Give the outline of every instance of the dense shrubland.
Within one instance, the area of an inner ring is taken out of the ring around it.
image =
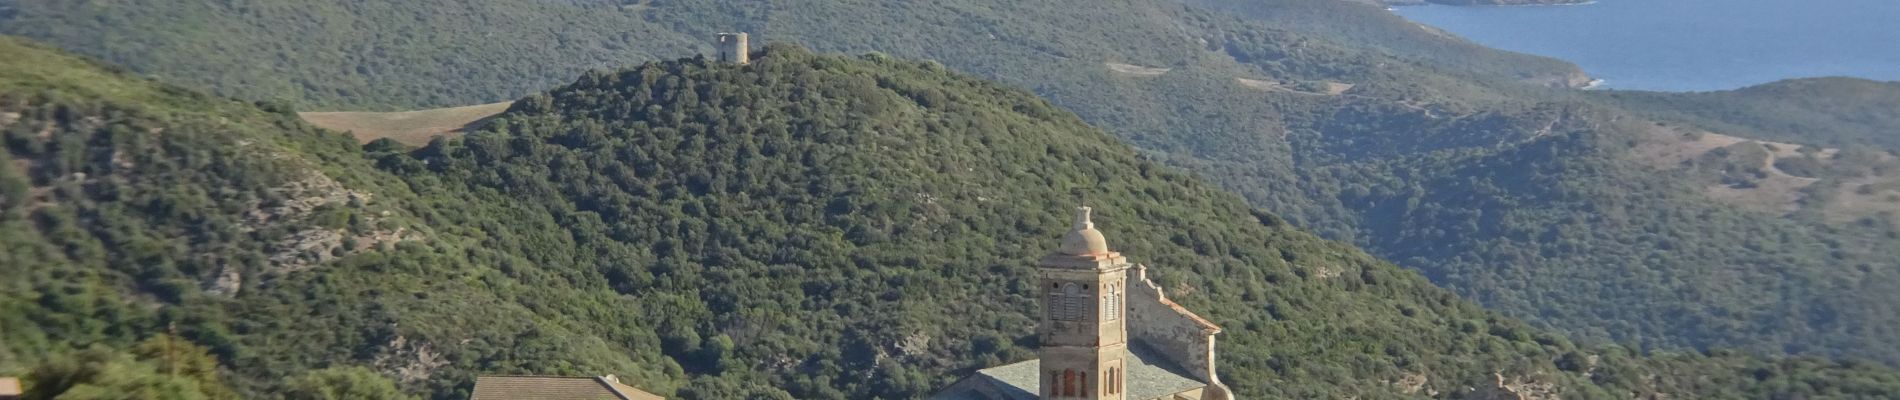
[[[1031,262],[1059,238],[1067,208],[1086,195],[1116,247],[1153,267],[1178,300],[1224,326],[1223,375],[1242,395],[1271,397],[1408,396],[1396,381],[1421,378],[1442,397],[1485,386],[1494,372],[1559,388],[1568,398],[1611,398],[1653,394],[1679,397],[1882,396],[1900,389],[1891,371],[1869,365],[1758,358],[1733,354],[1640,356],[1616,347],[1584,346],[1487,311],[1344,244],[1319,239],[1182,173],[1171,171],[1025,92],[954,75],[931,64],[874,56],[856,60],[776,46],[745,69],[686,60],[584,74],[575,84],[524,99],[486,130],[411,151],[385,141],[357,147],[347,135],[310,129],[287,114],[117,75],[43,49],[6,41],[8,53],[29,55],[0,63],[8,162],[0,206],[8,281],[0,369],[26,374],[37,398],[111,391],[179,399],[244,397],[401,398],[396,385],[443,399],[462,398],[476,373],[617,374],[640,386],[685,398],[903,398],[923,394],[974,368],[1030,357]],[[277,258],[313,231],[336,232],[355,244]]]
[[[1740,348],[1756,354],[1800,354],[1899,362],[1900,317],[1893,308],[1899,250],[1891,216],[1840,218],[1815,205],[1850,193],[1891,205],[1889,184],[1856,181],[1895,167],[1864,162],[1879,151],[1851,152],[1848,158],[1775,161],[1821,182],[1803,190],[1797,211],[1748,209],[1711,199],[1706,188],[1759,186],[1766,167],[1747,163],[1745,147],[1685,165],[1651,166],[1634,156],[1655,123],[1701,127],[1745,137],[1822,145],[1885,144],[1882,92],[1831,80],[1706,95],[1572,93],[1520,83],[1570,81],[1577,70],[1558,61],[1492,51],[1415,26],[1365,4],[1326,0],[1078,1],[802,2],[793,8],[760,1],[662,0],[645,1],[467,2],[266,1],[235,3],[164,1],[121,3],[0,1],[0,30],[41,38],[163,80],[283,107],[381,109],[480,103],[517,98],[582,75],[589,67],[617,67],[707,52],[707,38],[715,31],[746,30],[761,42],[792,42],[824,52],[934,60],[947,68],[1028,90],[1136,147],[1143,157],[1193,173],[1297,225],[1409,267],[1467,299],[1586,343],[1621,343],[1649,350]],[[381,210],[333,206],[320,212],[327,224],[378,243],[394,231],[426,236],[425,227],[403,225],[404,213],[369,223]],[[587,204],[611,213],[635,213],[630,200],[607,196]],[[389,159],[379,168],[404,177],[419,163]],[[1154,74],[1119,73],[1107,64],[1132,65]],[[1337,96],[1315,94],[1332,84],[1352,85]],[[184,272],[203,272],[220,263],[198,260]],[[437,257],[474,256],[399,247]],[[264,252],[244,263],[265,263],[274,253]],[[592,135],[561,139],[594,144]]]

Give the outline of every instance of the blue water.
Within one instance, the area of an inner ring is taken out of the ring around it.
[[[1557,6],[1492,6],[1470,7],[1440,6],[1399,7],[1395,12],[1409,19],[1446,30],[1488,46],[1563,59],[1578,64],[1608,88],[1677,91],[1692,91],[1729,89],[1790,78],[1824,76],[1849,76],[1880,80],[1900,80],[1900,0],[1600,0],[1592,4]]]

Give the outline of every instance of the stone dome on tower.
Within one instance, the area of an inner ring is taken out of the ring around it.
[[[1091,219],[1091,207],[1078,207],[1072,228],[1063,238],[1059,248],[1036,262],[1036,284],[1024,286],[1020,295],[1041,299],[1041,310],[1030,317],[1036,321],[1037,358],[984,369],[941,390],[929,399],[941,400],[1233,400],[1232,394],[1216,374],[1215,338],[1220,328],[1167,298],[1160,285],[1148,278],[1147,270],[1110,249]]]
[[[1100,231],[1096,230],[1091,220],[1091,208],[1084,206],[1078,208],[1078,213],[1071,232],[1066,235],[1059,250],[1060,253],[1075,256],[1085,256],[1106,254],[1110,252],[1103,235]]]

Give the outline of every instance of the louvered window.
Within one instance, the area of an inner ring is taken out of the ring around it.
[[[1066,297],[1055,291],[1050,292],[1045,308],[1049,314],[1049,318],[1053,320],[1064,320],[1065,318],[1063,311],[1064,305],[1064,301]]]
[[[1085,305],[1079,287],[1072,283],[1062,284],[1062,292],[1050,294],[1049,307],[1052,319],[1066,321],[1082,320]]]

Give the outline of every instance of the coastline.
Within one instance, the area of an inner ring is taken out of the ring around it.
[[[1391,11],[1395,7],[1440,6],[1469,7],[1531,7],[1554,6],[1580,6],[1597,4],[1598,0],[1560,0],[1545,2],[1539,2],[1534,0],[1525,2],[1509,2],[1513,0],[1469,0],[1465,3],[1449,3],[1444,0],[1384,0],[1380,1]]]
[[[1893,35],[1890,17],[1900,14],[1900,3],[1889,0],[1842,0],[1861,4],[1853,9],[1803,6],[1779,2],[1730,4],[1717,0],[1673,0],[1669,1],[1597,1],[1593,7],[1551,7],[1537,8],[1504,6],[1388,7],[1389,11],[1414,22],[1489,47],[1559,59],[1580,66],[1590,77],[1565,83],[1594,90],[1689,92],[1732,90],[1784,80],[1826,76],[1854,77],[1880,81],[1900,81],[1900,42],[1863,39]],[[1694,11],[1732,4],[1719,15],[1699,14]],[[1449,2],[1466,3],[1474,0],[1431,0],[1434,6]],[[1532,83],[1549,84],[1556,80],[1537,76]],[[1422,3],[1427,0],[1398,0],[1404,3]],[[1595,78],[1609,78],[1592,84]]]

